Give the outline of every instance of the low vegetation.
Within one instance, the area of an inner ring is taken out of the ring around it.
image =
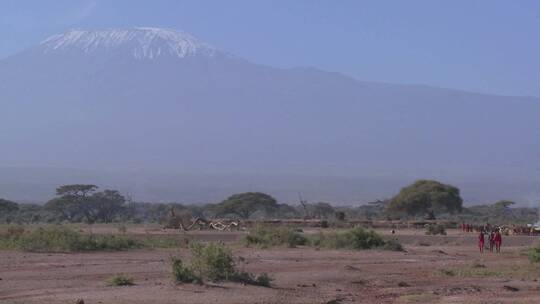
[[[538,276],[538,272],[540,271],[540,265],[507,265],[503,266],[495,265],[486,265],[475,262],[471,265],[466,265],[444,268],[437,270],[441,275],[448,276],[452,276],[466,278],[502,278],[507,279],[530,280],[536,280]]]
[[[355,250],[370,249],[376,248],[397,251],[403,251],[403,247],[396,240],[385,240],[376,232],[358,227],[342,232],[322,232],[312,235],[305,235],[291,228],[282,227],[276,228],[270,227],[258,226],[250,232],[244,239],[244,243],[249,246],[255,245],[263,248],[279,246],[293,247],[300,246],[309,246],[317,248],[338,249],[351,249]]]
[[[193,243],[190,248],[192,256],[191,263],[187,266],[179,257],[171,257],[172,276],[174,281],[178,283],[192,283],[201,284],[205,281],[217,282],[222,281],[229,281],[260,286],[269,287],[272,280],[265,272],[259,275],[237,270],[232,253],[230,248],[224,245],[213,243],[205,244]]]
[[[265,248],[267,247],[284,246],[291,248],[308,244],[308,238],[291,228],[287,227],[270,227],[262,225],[258,225],[253,229],[249,233],[244,239],[245,244],[249,246],[253,245]]]
[[[447,234],[444,225],[436,224],[431,224],[427,225],[425,234],[428,235],[445,235]]]
[[[234,261],[230,248],[216,243],[210,243],[206,245],[199,243],[193,243],[190,248],[192,253],[191,266],[194,273],[200,278],[211,281],[216,281],[229,280],[235,273]]]
[[[377,233],[371,230],[366,230],[362,228],[356,228],[343,232],[320,233],[310,237],[310,242],[311,246],[319,248],[338,249],[352,249],[359,250],[363,249],[382,248],[386,243],[382,237]]]
[[[530,262],[535,263],[540,263],[540,244],[538,245],[537,245],[531,249],[530,250],[528,254],[528,258]]]
[[[174,281],[178,283],[191,283],[202,284],[202,279],[194,274],[190,267],[185,265],[181,259],[177,257],[172,256],[170,260],[172,271],[172,276]]]
[[[124,236],[106,235],[87,235],[62,226],[42,227],[31,230],[27,230],[21,226],[11,226],[0,232],[0,248],[5,249],[14,249],[35,252],[65,252],[111,250],[111,251],[124,250],[143,247],[143,244],[133,239]]]
[[[123,274],[118,274],[116,275],[111,277],[106,280],[107,285],[112,286],[132,286],[136,284],[134,284],[134,280],[133,278]]]

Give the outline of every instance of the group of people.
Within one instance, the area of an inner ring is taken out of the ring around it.
[[[473,232],[474,226],[471,224],[466,223],[462,223],[460,226],[460,228],[461,228],[463,232]]]
[[[494,248],[497,253],[500,253],[502,242],[502,236],[499,230],[500,229],[491,230],[491,231],[488,236],[489,247],[488,248],[490,252],[494,252]],[[485,235],[487,231],[482,229],[479,233],[478,238],[478,244],[480,252],[481,253],[485,252],[484,251],[485,245]]]

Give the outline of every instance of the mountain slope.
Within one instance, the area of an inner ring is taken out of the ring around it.
[[[491,181],[510,187],[518,181],[540,181],[540,121],[540,100],[536,98],[496,96],[420,86],[409,86],[364,82],[339,74],[310,69],[279,69],[255,64],[209,46],[184,33],[158,29],[141,28],[128,30],[70,31],[50,38],[34,48],[0,61],[0,100],[3,116],[0,126],[0,140],[7,148],[2,154],[0,166],[43,166],[103,169],[122,171],[135,169],[187,174],[228,175],[242,174],[269,178],[255,186],[271,188],[283,198],[294,199],[299,182],[274,188],[280,180],[271,180],[271,176],[299,175],[320,180],[338,178],[409,181],[418,177],[434,177],[460,184]],[[330,186],[325,197],[349,201],[371,199],[376,194],[364,195],[353,189],[345,196],[342,188]],[[469,198],[479,200],[495,197],[503,191],[486,188],[484,193]],[[183,199],[182,193],[174,193],[161,199]],[[388,196],[398,189],[380,190],[380,196]],[[521,199],[535,190],[529,189],[514,199]],[[230,187],[236,189],[250,186],[243,182]],[[205,185],[206,192],[213,186]]]

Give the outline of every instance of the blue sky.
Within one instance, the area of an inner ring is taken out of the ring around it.
[[[52,0],[46,1],[0,0],[0,58],[6,57],[39,42],[50,35],[71,28],[85,29],[141,26],[164,27],[184,30],[217,47],[255,62],[281,67],[308,66],[345,73],[359,79],[397,83],[422,84],[501,94],[540,96],[540,1],[455,0],[449,1],[426,0],[388,1],[333,0],[321,1],[205,0],[183,1],[154,0],[150,1],[124,0]]]

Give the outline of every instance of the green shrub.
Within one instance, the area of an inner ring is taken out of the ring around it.
[[[533,263],[537,263],[540,262],[540,245],[536,245],[538,246],[534,247],[529,251],[528,256],[529,261]]]
[[[7,228],[0,230],[0,248],[5,249],[17,249],[17,243],[20,238],[24,233],[26,229],[22,226],[18,225],[13,225],[15,226],[9,225],[11,226],[7,226]]]
[[[439,224],[430,224],[426,227],[426,231],[425,234],[428,235],[445,235],[447,234],[444,226]]]
[[[180,258],[175,257],[171,257],[172,276],[175,282],[184,283],[195,283],[202,284],[204,280],[214,281],[230,281],[253,285],[269,287],[272,280],[268,274],[264,273],[256,275],[246,272],[241,272],[236,270],[235,265],[231,251],[228,247],[220,244],[212,243],[205,245],[198,243],[193,243],[191,247],[192,258],[190,266],[185,266]]]
[[[359,227],[342,232],[332,232],[326,233],[320,232],[317,234],[305,236],[290,228],[284,227],[275,228],[271,227],[257,226],[243,240],[248,246],[255,245],[263,247],[282,246],[294,247],[302,245],[307,245],[318,248],[341,249],[357,249],[355,250],[378,248],[396,251],[404,251],[403,247],[396,240],[390,240],[386,241],[378,234],[371,230],[366,230]]]
[[[193,283],[202,284],[202,279],[196,276],[193,272],[189,267],[185,267],[181,259],[177,257],[171,257],[171,263],[173,280],[178,283]]]
[[[110,286],[131,286],[135,285],[134,282],[133,278],[122,274],[118,274],[116,275],[111,277],[106,280],[106,283]]]
[[[307,244],[307,238],[298,232],[291,228],[285,227],[280,227],[276,228],[272,227],[267,227],[260,225],[258,225],[245,236],[244,241],[247,245],[254,245],[264,247],[282,246],[286,246],[291,248]]]
[[[231,250],[226,246],[214,243],[210,243],[206,245],[198,243],[193,243],[191,246],[192,259],[191,263],[191,267],[193,271],[197,276],[206,280],[215,281],[227,280],[235,273],[234,262]]]
[[[0,246],[11,249],[19,249],[32,252],[61,252],[84,251],[111,250],[124,250],[132,248],[140,248],[142,244],[134,240],[129,238],[110,235],[86,235],[64,227],[48,227],[46,228],[40,228],[30,231],[21,231],[20,229],[15,232],[8,232],[9,237],[1,242]]]
[[[381,236],[372,230],[368,231],[358,227],[345,232],[331,233],[320,233],[310,237],[310,242],[311,246],[335,249],[347,248],[348,249],[369,249],[383,247],[386,243]]]

